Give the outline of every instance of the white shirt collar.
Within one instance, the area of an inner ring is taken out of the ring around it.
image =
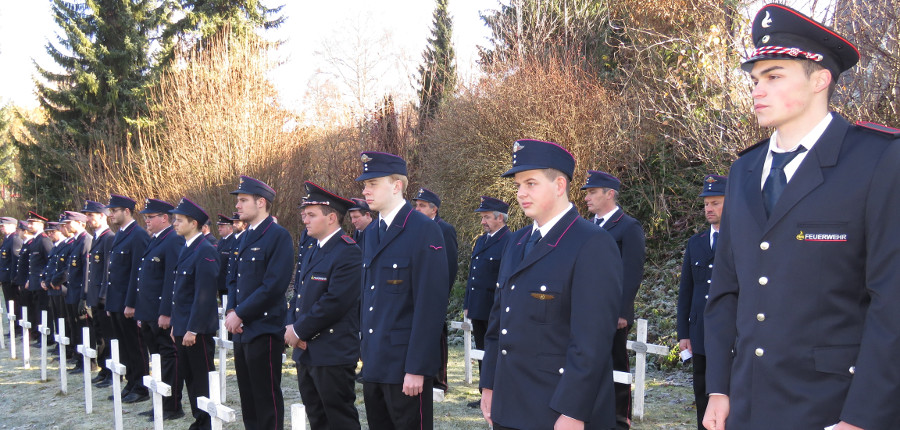
[[[772,135],[769,141],[768,149],[761,176],[761,190],[764,185],[771,169],[772,159],[772,152],[780,153],[791,152],[802,146],[807,150],[796,155],[785,167],[784,170],[786,180],[789,181],[802,162],[812,149],[815,144],[821,137],[829,125],[833,118],[833,113],[828,113],[810,132],[802,138],[795,147],[787,150],[782,149],[777,146],[777,140],[778,134],[777,129]]]
[[[603,219],[603,222],[598,225],[602,227],[613,217],[611,216],[621,208],[617,204],[611,211],[601,216],[594,215],[594,219]]]
[[[227,239],[233,235],[235,233],[231,232],[233,233],[230,233],[221,239],[223,240]]]
[[[321,248],[336,234],[341,231],[341,227],[337,227],[337,229],[333,232],[323,239],[318,241],[318,247]]]
[[[67,238],[64,238],[54,243],[54,246],[58,246],[64,242],[65,242]]]
[[[95,239],[99,237],[100,234],[109,229],[108,226],[103,225],[100,229],[99,229],[94,232],[94,237]]]
[[[541,231],[541,237],[546,237],[549,232],[561,218],[573,208],[573,205],[570,201],[565,210],[564,210],[555,216],[549,221],[539,228],[536,221],[533,224],[532,235],[535,229],[537,229]]]
[[[193,242],[199,237],[203,236],[202,232],[198,232],[196,235],[191,238],[187,240],[186,239],[185,245],[186,247],[190,247]]]
[[[379,213],[379,221],[384,220],[389,229],[394,219],[404,205],[406,201],[402,200],[396,207],[384,214]]]
[[[130,222],[120,228],[120,230],[124,230],[128,228],[129,226],[135,222],[135,221],[133,218]]]

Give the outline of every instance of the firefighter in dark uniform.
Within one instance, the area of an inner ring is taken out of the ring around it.
[[[57,333],[58,318],[65,316],[64,296],[66,269],[66,263],[70,246],[67,235],[66,227],[59,222],[49,222],[46,231],[53,243],[53,247],[48,255],[46,264],[40,276],[41,287],[48,296],[48,323],[51,333]],[[56,344],[51,338],[47,345]],[[59,360],[64,363],[67,358],[63,357]],[[51,352],[58,354],[57,349]]]
[[[135,291],[138,283],[140,260],[149,241],[149,236],[145,230],[139,226],[133,216],[136,203],[132,198],[111,193],[109,202],[106,207],[110,210],[110,217],[119,228],[114,237],[109,256],[106,306],[113,328],[113,338],[119,339],[119,348],[123,363],[126,367],[126,383],[122,393],[122,403],[132,403],[149,400],[149,392],[142,382],[142,376],[148,374],[149,365],[146,345],[143,341],[140,330],[134,317],[134,303],[129,303],[127,299],[136,300],[137,295]]]
[[[216,249],[202,233],[200,228],[208,219],[208,214],[197,204],[186,198],[182,198],[178,206],[169,212],[175,216],[174,229],[182,239],[176,266],[174,284],[171,302],[171,336],[177,346],[178,366],[178,378],[183,380],[188,391],[192,414],[194,421],[188,429],[206,430],[211,428],[210,415],[197,406],[197,397],[209,397],[209,372],[216,370],[213,360],[214,344],[213,337],[218,329],[217,284],[219,273],[219,257]]]
[[[3,236],[3,241],[0,245],[0,282],[5,300],[2,306],[7,306],[7,312],[11,311],[8,307],[11,300],[15,307],[13,312],[18,313],[18,286],[13,283],[17,267],[18,259],[22,246],[22,241],[16,231],[17,220],[10,217],[0,217],[0,232]],[[14,327],[10,327],[10,331],[15,331]]]
[[[172,226],[172,216],[170,212],[175,207],[166,201],[155,199],[146,199],[143,209],[139,212],[143,216],[150,239],[140,259],[138,271],[137,287],[134,291],[134,295],[127,297],[126,302],[135,304],[133,318],[140,322],[141,339],[150,354],[159,354],[161,361],[161,380],[172,387],[172,395],[163,399],[163,420],[177,419],[184,415],[181,403],[183,382],[183,378],[176,378],[178,362],[176,345],[170,334],[172,311],[172,298],[175,275],[175,268],[179,254],[184,245],[184,239],[175,232]],[[153,408],[141,413],[152,420]]]
[[[112,324],[106,310],[106,295],[108,287],[108,262],[114,236],[107,223],[108,210],[103,204],[86,199],[84,207],[81,211],[87,216],[87,227],[91,230],[92,242],[88,257],[87,282],[84,299],[91,312],[91,341],[96,344],[97,354],[97,362],[101,368],[100,372],[92,380],[99,389],[112,385],[111,372],[105,366],[105,360],[111,358],[110,343],[112,336]]]
[[[360,429],[360,424],[355,402],[355,371],[359,353],[359,309],[362,254],[355,241],[341,230],[342,219],[354,202],[336,195],[310,182],[305,182],[307,194],[301,205],[306,232],[313,239],[295,280],[298,286],[289,306],[285,338],[286,345],[293,347],[293,358],[297,367],[299,389],[312,429]]]
[[[44,230],[47,219],[30,210],[26,221],[28,238],[23,244],[24,249],[21,255],[17,276],[22,287],[20,294],[22,298],[22,305],[28,307],[28,316],[32,326],[32,336],[35,341],[39,342],[37,328],[40,322],[40,311],[49,309],[49,298],[46,291],[42,289],[40,277],[47,263],[49,254],[53,247],[52,241]]]
[[[839,34],[792,9],[779,4],[763,5],[753,22],[752,39],[756,47],[742,68],[750,73],[754,111],[760,126],[775,129],[771,137],[743,151],[730,170],[711,286],[705,314],[705,350],[707,354],[707,390],[710,396],[704,421],[706,428],[751,429],[894,429],[900,428],[900,364],[896,361],[900,345],[900,240],[900,130],[866,123],[852,124],[827,107],[839,75],[859,62],[859,51]]]
[[[498,199],[482,195],[479,207],[474,211],[480,214],[480,224],[485,233],[476,240],[471,256],[469,271],[464,299],[464,315],[471,320],[476,349],[484,350],[484,339],[490,314],[494,299],[502,254],[510,236],[507,224],[508,218],[509,204]],[[479,408],[481,399],[468,403],[468,407]],[[482,368],[482,361],[478,361],[480,373]]]
[[[371,222],[374,216],[368,205],[364,199],[356,198],[350,198],[355,204],[348,211],[349,216],[354,228],[352,236],[362,250],[363,244],[363,233]]]
[[[371,210],[379,212],[379,219],[372,222],[365,231],[361,311],[361,345],[363,390],[368,423],[371,429],[416,428],[433,428],[433,377],[437,375],[441,365],[440,348],[441,326],[445,320],[449,290],[447,260],[443,237],[439,225],[417,211],[403,198],[408,182],[406,161],[396,155],[378,152],[363,152],[360,157],[363,164],[362,174],[356,179],[364,184],[363,194]]]
[[[513,177],[517,188],[517,199],[523,211],[534,223],[512,234],[502,257],[495,298],[485,339],[485,351],[480,384],[482,390],[482,414],[497,430],[509,428],[528,429],[571,428],[612,429],[616,422],[611,351],[621,304],[622,288],[622,266],[619,251],[611,235],[580,216],[567,196],[576,160],[567,150],[553,143],[521,139],[513,144],[513,166],[502,177]]]
[[[220,297],[227,296],[227,287],[226,280],[229,261],[236,243],[233,225],[233,219],[223,214],[218,214],[217,227],[219,234],[221,238],[216,246],[219,257],[219,265],[220,275],[218,281],[218,288]]]
[[[589,170],[586,184],[580,188],[587,191],[585,198],[588,209],[593,215],[589,220],[609,232],[615,240],[619,249],[623,266],[623,290],[621,310],[617,323],[617,329],[612,351],[614,371],[630,372],[627,338],[634,321],[634,303],[643,276],[645,256],[645,239],[643,229],[638,221],[624,212],[617,204],[621,183],[619,179],[605,172]],[[616,407],[617,429],[629,429],[631,424],[631,384],[615,384],[616,394]]]
[[[88,255],[92,242],[92,236],[85,231],[85,225],[87,221],[87,216],[81,212],[65,211],[66,225],[72,235],[72,241],[65,265],[66,274],[65,313],[66,325],[71,341],[70,345],[74,351],[74,346],[82,343],[82,328],[88,326],[87,309],[84,300],[87,276],[86,267],[88,259]],[[70,369],[70,373],[77,373],[82,371],[84,362],[73,355],[75,367]]]
[[[704,322],[703,313],[706,305],[714,262],[715,249],[717,244],[727,178],[711,174],[704,177],[703,190],[700,195],[704,200],[704,214],[711,227],[692,236],[687,242],[680,279],[677,313],[677,332],[682,356],[692,360],[693,385],[699,430],[703,430],[702,421],[706,408],[707,401],[705,377],[706,365],[706,355],[703,342],[704,330]]]
[[[286,309],[285,295],[291,280],[294,250],[291,237],[287,230],[276,223],[270,213],[276,193],[271,187],[259,180],[242,175],[240,185],[232,194],[236,194],[236,204],[241,220],[248,224],[248,229],[240,238],[235,264],[235,275],[228,287],[228,306],[225,323],[234,343],[234,361],[241,401],[244,425],[248,429],[282,429],[284,425],[284,404],[281,386],[283,340]]]
[[[458,246],[457,233],[454,227],[441,218],[438,213],[441,201],[437,194],[425,188],[420,188],[418,193],[413,200],[416,209],[438,223],[443,235],[448,265],[448,291],[452,290],[458,271]],[[442,362],[440,371],[434,380],[434,387],[446,392],[448,388],[447,374],[448,350],[448,326],[445,319],[442,329],[441,340],[441,350]]]

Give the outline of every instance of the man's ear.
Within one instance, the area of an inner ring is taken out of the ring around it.
[[[814,90],[817,92],[828,91],[832,81],[832,75],[831,71],[826,69],[815,71],[811,77],[814,81]]]

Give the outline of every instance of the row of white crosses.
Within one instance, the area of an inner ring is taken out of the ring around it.
[[[635,375],[627,372],[614,371],[613,378],[616,383],[635,385],[634,391],[633,414],[639,419],[643,420],[646,376],[646,357],[647,353],[665,356],[670,352],[666,346],[647,344],[647,319],[637,319],[637,341],[627,341],[627,348],[636,352]],[[472,382],[472,360],[483,360],[484,351],[472,348],[470,336],[472,329],[471,320],[467,319],[461,322],[455,321],[451,323],[451,328],[464,330],[465,381],[468,385]]]

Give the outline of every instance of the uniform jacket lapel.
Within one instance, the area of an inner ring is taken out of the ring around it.
[[[849,123],[835,113],[832,121],[826,129],[813,148],[805,158],[786,186],[783,193],[774,207],[766,225],[766,232],[772,228],[802,199],[824,182],[823,170],[832,167],[836,164],[844,138],[849,128]]]
[[[606,221],[602,226],[605,230],[609,231],[616,227],[618,223],[624,215],[624,211],[619,207],[612,215],[609,220]]]
[[[520,258],[520,263],[514,270],[511,277],[538,261],[556,248],[559,242],[572,225],[580,218],[577,212],[576,208],[572,207],[553,227],[532,249],[527,255],[524,255],[525,244],[532,233],[530,229],[525,229],[525,233],[516,244],[515,255]]]
[[[487,240],[481,240],[476,244],[476,248],[472,255],[477,255],[482,253],[493,246],[500,242],[500,239],[507,234],[509,234],[509,229],[507,225],[498,230],[495,234],[489,238],[487,238],[486,234],[481,237]]]
[[[178,261],[176,267],[180,265],[182,262],[186,261],[193,252],[199,245],[202,241],[206,240],[202,234],[188,247],[183,247],[179,255]]]
[[[754,154],[757,159],[753,162],[749,164],[750,168],[742,185],[752,217],[758,224],[761,227],[765,226],[767,219],[765,208],[762,196],[761,186],[763,165],[767,154],[768,140],[760,143],[758,147],[763,149]]]
[[[247,249],[253,245],[258,239],[262,237],[273,221],[272,217],[269,216],[259,224],[255,229],[246,231],[244,235],[242,235],[243,240],[240,249],[239,253],[241,254]]]
[[[407,221],[412,212],[412,207],[407,201],[403,205],[388,228],[385,235],[379,242],[378,238],[378,220],[374,220],[367,229],[365,235],[365,245],[368,250],[375,252],[366,254],[372,256],[367,259],[370,261],[376,257],[388,244],[396,238],[405,227]]]

